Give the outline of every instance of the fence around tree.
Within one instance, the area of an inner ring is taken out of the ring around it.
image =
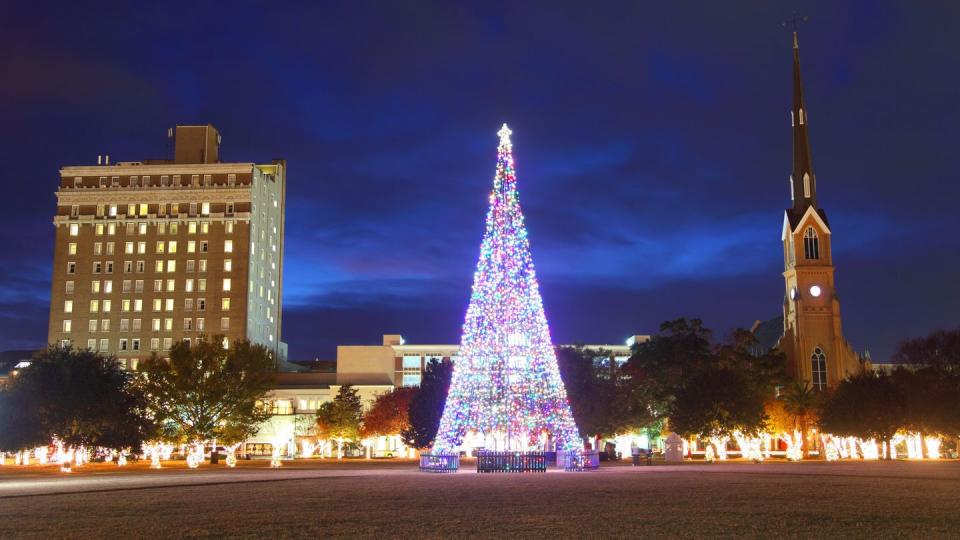
[[[477,472],[481,473],[502,472],[518,473],[529,472],[547,472],[547,457],[544,452],[494,451],[479,451],[477,455]]]
[[[425,472],[445,473],[452,472],[456,472],[459,468],[459,454],[427,454],[425,453],[420,455],[420,471]]]
[[[565,471],[574,472],[590,470],[594,470],[599,468],[599,452],[595,451],[584,451],[575,451],[557,452],[557,466],[562,467]]]

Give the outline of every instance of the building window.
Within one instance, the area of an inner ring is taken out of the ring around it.
[[[109,339],[100,339],[99,348],[100,352],[107,352],[109,349]]]
[[[196,321],[196,330],[199,332],[203,332],[205,328],[205,319],[203,318],[197,318]]]
[[[819,259],[819,241],[817,233],[812,226],[808,226],[804,235],[804,248],[805,258],[811,260]]]
[[[199,260],[199,265],[198,263],[199,268],[199,272],[203,273],[207,271],[207,260]]]
[[[161,331],[161,319],[157,318],[153,319],[152,318],[151,329],[153,332],[157,332]]]
[[[221,318],[220,329],[223,331],[229,330],[230,322],[230,321],[229,317],[223,317]]]
[[[201,298],[197,300],[197,310],[203,312],[201,311],[205,311],[205,299]]]
[[[229,311],[230,309],[230,298],[226,297],[228,298],[222,298],[221,312],[222,311]]]
[[[224,278],[223,281],[223,285],[222,290],[225,292],[231,291],[231,282],[232,284],[231,278]]]
[[[68,262],[67,265],[67,274],[75,274],[76,272],[76,262]]]
[[[405,355],[402,360],[402,386],[419,386],[421,379],[421,365],[422,361],[420,355]]]
[[[288,415],[293,414],[293,409],[292,404],[290,400],[276,400],[273,402],[271,414],[276,415]]]
[[[73,301],[71,300],[65,300],[64,303],[64,313],[72,313],[73,311]]]
[[[200,246],[200,252],[203,253],[207,253],[208,251],[208,242],[206,241],[201,241]]]
[[[200,230],[201,234],[208,234],[209,232],[209,222],[202,222],[200,225]]]
[[[198,279],[197,282],[197,288],[198,292],[205,292],[206,290],[206,279]]]
[[[233,251],[233,241],[231,240],[225,240],[224,245],[224,252],[228,253],[232,253]]]
[[[159,338],[151,338],[150,345],[150,350],[153,351],[158,351],[159,349]]]
[[[193,302],[195,301],[191,298],[188,298],[184,300],[184,310],[187,311],[192,311],[193,307]]]
[[[142,324],[142,320],[140,319],[133,319],[132,330],[135,332],[139,332],[141,329]]]
[[[132,340],[132,350],[135,351],[139,351],[140,349],[140,341],[142,341],[138,338],[136,338]]]
[[[205,216],[210,214],[210,203],[208,202],[204,202],[202,203],[201,204],[201,214]]]
[[[230,259],[225,259],[224,262],[223,269],[224,267],[224,272],[231,272],[232,270],[232,260]]]
[[[816,347],[811,357],[812,367],[812,373],[813,387],[818,390],[822,390],[826,389],[827,383],[827,376],[825,355],[821,348]]]
[[[192,331],[193,329],[193,319],[191,318],[184,318],[183,321],[183,330],[186,331]]]
[[[79,232],[79,224],[73,223],[69,225],[69,234],[74,237],[78,236]]]
[[[72,329],[72,320],[64,320],[63,323],[62,328],[64,333],[70,333]]]
[[[73,294],[75,285],[74,281],[66,281],[65,284],[65,294]]]

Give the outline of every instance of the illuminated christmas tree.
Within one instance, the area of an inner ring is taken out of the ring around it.
[[[461,447],[481,446],[490,449],[528,450],[533,448],[571,450],[581,447],[578,433],[560,376],[536,278],[523,217],[518,199],[509,128],[504,124],[501,130],[496,173],[471,297],[464,324],[459,357],[455,361],[452,379],[434,447],[434,452],[449,452]]]

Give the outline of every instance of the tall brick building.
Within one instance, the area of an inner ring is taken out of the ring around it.
[[[56,232],[48,339],[50,343],[71,342],[74,346],[116,355],[125,366],[135,370],[138,361],[155,352],[163,356],[177,340],[195,340],[201,335],[224,335],[228,341],[246,338],[267,346],[278,358],[286,357],[285,345],[281,343],[282,285],[286,165],[282,159],[264,165],[250,162],[219,162],[220,135],[213,126],[178,126],[169,131],[173,149],[170,159],[109,163],[109,156],[96,165],[62,167],[57,195]]]

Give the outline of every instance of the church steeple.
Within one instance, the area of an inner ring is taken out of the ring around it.
[[[809,116],[804,102],[800,68],[799,50],[797,33],[793,31],[793,103],[791,113],[791,119],[793,134],[793,166],[791,178],[793,209],[799,213],[803,213],[809,206],[817,207],[816,196],[816,181],[812,166],[811,154],[808,134]]]

